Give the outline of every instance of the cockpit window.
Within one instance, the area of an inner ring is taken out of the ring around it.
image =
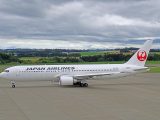
[[[9,72],[9,70],[5,70],[4,72]]]

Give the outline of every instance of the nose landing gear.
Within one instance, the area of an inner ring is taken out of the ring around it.
[[[12,79],[11,84],[12,88],[15,88],[15,83],[17,83],[13,80]]]

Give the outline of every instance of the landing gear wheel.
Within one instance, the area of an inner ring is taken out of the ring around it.
[[[80,87],[88,87],[88,83],[80,83]]]
[[[88,83],[84,83],[84,87],[88,87]]]
[[[84,84],[82,83],[80,83],[80,87],[84,87]]]
[[[15,85],[12,85],[12,88],[15,88]]]

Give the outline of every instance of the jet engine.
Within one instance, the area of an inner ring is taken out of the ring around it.
[[[62,85],[74,85],[74,84],[76,81],[73,77],[69,76],[61,76],[59,80],[59,84]]]

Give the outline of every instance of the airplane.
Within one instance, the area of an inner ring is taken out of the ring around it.
[[[121,64],[99,64],[69,65],[32,65],[16,66],[5,69],[1,74],[0,72],[0,78],[6,79],[11,81],[11,88],[15,88],[17,80],[18,81],[51,81],[58,82],[60,86],[72,85],[77,86],[84,87],[88,87],[88,85],[87,81],[96,78],[96,80],[97,80],[102,77],[108,78],[112,78],[128,76],[129,75],[148,71],[149,69],[148,67],[144,67],[150,50],[152,45],[153,40],[147,40],[141,48],[125,63]]]

